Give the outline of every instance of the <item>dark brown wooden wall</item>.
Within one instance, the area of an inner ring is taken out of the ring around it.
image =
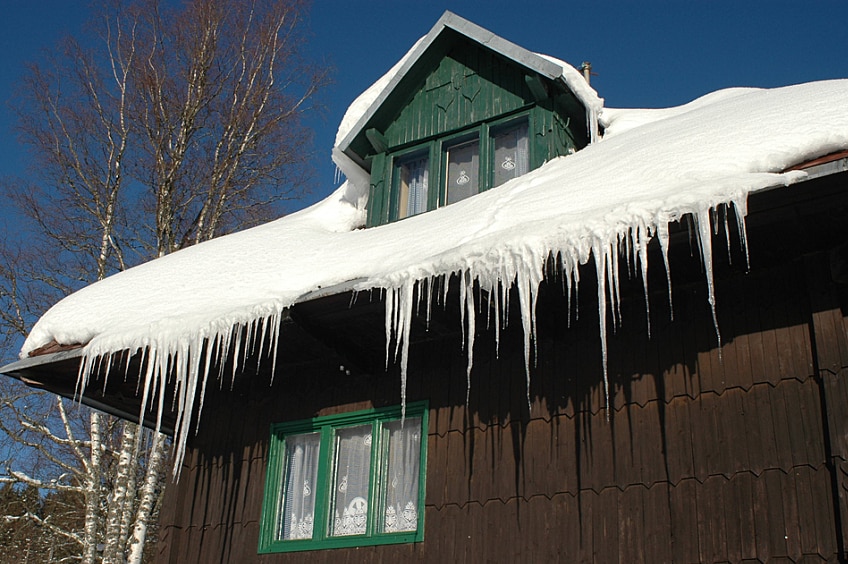
[[[424,543],[263,556],[256,555],[270,423],[400,402],[397,375],[341,374],[339,357],[328,350],[322,361],[286,365],[269,388],[267,376],[242,377],[231,392],[228,386],[207,398],[200,430],[189,451],[180,480],[166,491],[159,551],[159,562],[624,562],[791,562],[838,561],[848,539],[848,387],[848,301],[845,286],[834,283],[832,261],[827,252],[787,256],[756,267],[756,248],[767,243],[755,232],[750,235],[754,269],[718,264],[716,279],[722,346],[719,351],[696,257],[673,256],[672,277],[679,273],[674,263],[693,261],[674,282],[674,322],[670,321],[662,271],[652,273],[651,338],[646,335],[645,311],[639,282],[624,283],[623,324],[609,341],[610,411],[606,408],[600,372],[600,350],[590,268],[582,280],[580,317],[567,327],[564,298],[548,290],[540,297],[538,356],[527,401],[519,322],[513,320],[496,357],[490,330],[478,334],[470,399],[466,405],[465,355],[455,332],[434,330],[420,336],[411,350],[409,400],[429,399],[430,409]]]

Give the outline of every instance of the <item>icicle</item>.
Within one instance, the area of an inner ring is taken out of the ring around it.
[[[722,205],[721,209],[723,210],[723,224],[726,242],[727,255],[728,259],[728,264],[732,264],[731,240],[728,220],[729,206],[727,205]]]
[[[572,285],[574,289],[574,316],[575,322],[579,321],[579,284],[580,278],[578,261],[576,257],[571,257],[572,265],[571,270],[573,278]]]
[[[502,314],[501,288],[504,284],[502,280],[497,280],[493,285],[490,296],[494,299],[494,310],[495,320],[494,327],[495,349],[496,358],[499,358],[499,352],[500,338],[502,329],[501,312]]]
[[[616,243],[610,243],[608,252],[609,254],[607,274],[609,279],[609,287],[610,303],[612,307],[613,333],[616,333],[621,323],[619,280],[619,259],[620,237]]]
[[[598,116],[599,113],[597,109],[589,107],[587,107],[587,112],[586,116],[587,120],[587,129],[589,130],[590,138],[590,144],[597,142],[599,137]]]
[[[395,325],[394,321],[395,309],[395,289],[385,290],[385,318],[386,338],[385,361],[385,368],[388,370],[390,359],[390,349],[392,340],[395,334]]]
[[[459,287],[460,296],[459,294],[460,312],[460,324],[462,329],[461,334],[461,348],[465,349],[467,336],[466,333],[466,323],[465,319],[467,310],[466,305],[467,282],[466,278],[467,272],[460,271],[458,274],[460,289]]]
[[[433,292],[434,287],[437,281],[435,277],[431,276],[428,280],[426,297],[427,301],[426,308],[426,326],[429,330],[430,325],[432,312]]]
[[[206,392],[209,370],[213,362],[214,348],[211,343],[208,343],[206,347],[204,377],[202,381],[201,389],[198,408],[198,415],[202,412]],[[195,433],[199,432],[200,416],[198,416],[195,429]],[[271,381],[273,383],[274,373],[274,368],[272,368]],[[274,354],[274,360],[276,359],[276,354]],[[217,341],[218,337],[216,336],[215,340]],[[274,361],[272,360],[272,366]]]
[[[230,391],[233,390],[236,376],[239,366],[239,361],[242,345],[242,326],[238,323],[233,329],[234,337],[235,335],[234,347],[232,355],[233,363],[230,384]]]
[[[471,374],[473,366],[473,353],[476,328],[475,329],[476,319],[475,302],[473,292],[473,282],[471,272],[468,270],[463,278],[468,278],[463,284],[463,293],[465,298],[463,306],[466,311],[467,327],[463,327],[463,331],[467,332],[467,336],[464,340],[467,348],[467,365],[466,374],[467,378],[466,399],[466,406],[468,406],[470,401],[471,379]]]
[[[270,325],[272,333],[271,337],[272,343],[271,342],[272,365],[270,383],[269,385],[273,385],[274,379],[276,375],[276,364],[278,356],[278,349],[282,318],[282,311],[278,310],[273,315]]]
[[[531,343],[533,347],[533,358],[536,358],[535,350],[536,344],[536,314],[535,310],[537,290],[541,281],[542,273],[536,268],[541,269],[543,265],[530,265],[523,261],[516,267],[516,284],[518,292],[522,323],[524,334],[524,348],[526,383],[526,392],[529,411],[531,404],[530,395]]]
[[[599,332],[601,344],[602,362],[602,372],[604,385],[605,403],[607,410],[607,417],[609,420],[609,390],[607,360],[607,341],[606,318],[606,309],[607,247],[597,240],[593,244],[593,254],[595,258],[596,272],[598,283],[598,294]],[[603,253],[600,249],[604,249]]]
[[[447,274],[442,276],[441,285],[441,304],[443,308],[447,308],[447,300],[450,287],[450,275]]]
[[[402,341],[401,348],[401,407],[402,415],[401,419],[405,420],[407,378],[409,343],[411,329],[412,307],[412,296],[415,280],[407,280],[406,286],[401,288],[401,307],[398,312],[398,322],[400,327],[397,332],[397,339]]]
[[[671,274],[668,256],[669,239],[668,220],[662,217],[657,222],[657,237],[659,241],[662,253],[664,266],[667,280],[668,300],[670,316],[670,320],[674,321],[672,294],[672,285]]]
[[[692,216],[695,222],[699,236],[699,246],[704,268],[706,280],[708,288],[708,300],[712,315],[719,353],[721,355],[721,338],[717,318],[715,304],[715,295],[713,275],[712,256],[711,235],[709,227],[709,210],[701,210]]]
[[[509,294],[510,284],[506,283],[507,280],[515,280],[514,275],[508,278],[504,277],[501,282],[500,289],[501,295],[500,302],[502,305],[503,309],[501,313],[502,327],[504,329],[508,328],[509,312]]]
[[[651,337],[650,304],[648,282],[648,246],[650,239],[650,232],[643,223],[637,226],[636,235],[636,247],[638,254],[637,258],[641,269],[641,275],[643,283],[643,288],[645,301],[647,334],[649,340]]]
[[[750,271],[750,260],[747,241],[747,235],[745,219],[747,215],[747,197],[743,197],[738,199],[734,199],[732,202],[737,220],[737,224],[740,235],[740,243],[745,255],[746,265],[746,269]]]

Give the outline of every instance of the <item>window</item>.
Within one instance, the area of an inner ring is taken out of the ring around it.
[[[498,186],[509,180],[525,174],[529,171],[528,126],[527,121],[521,121],[520,123],[495,131],[492,137],[493,143],[493,186]]]
[[[446,151],[447,170],[445,191],[447,204],[451,204],[464,199],[479,192],[480,187],[479,178],[479,160],[480,144],[478,138],[448,147]]]
[[[276,424],[272,427],[259,548],[260,553],[310,550],[395,543],[423,541],[423,508],[426,459],[427,406],[423,402],[408,405],[403,420],[400,408],[371,410],[298,422]]]
[[[407,147],[391,155],[392,192],[391,209],[387,220],[398,220],[422,213],[439,206],[452,204],[527,173],[531,169],[530,130],[530,119],[526,114],[479,125],[472,129],[461,131],[444,139],[433,139],[411,147]]]
[[[408,217],[426,211],[428,203],[428,192],[429,158],[425,155],[418,155],[401,160],[397,165],[396,174],[398,181],[398,219]]]

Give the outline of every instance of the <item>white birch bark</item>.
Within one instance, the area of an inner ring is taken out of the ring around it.
[[[149,524],[157,494],[158,487],[162,479],[167,444],[165,435],[160,433],[154,433],[153,442],[148,457],[145,479],[141,491],[140,501],[134,524],[133,533],[129,540],[128,555],[127,564],[141,564]]]
[[[96,560],[101,526],[100,521],[100,506],[102,491],[100,474],[102,454],[101,415],[93,410],[90,415],[90,452],[89,463],[85,465],[86,474],[85,481],[85,526],[83,552],[83,564],[94,564]]]

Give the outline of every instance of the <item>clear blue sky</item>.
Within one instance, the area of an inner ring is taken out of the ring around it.
[[[487,1],[315,0],[311,13],[309,51],[314,60],[334,66],[334,83],[324,94],[325,116],[310,120],[316,129],[315,165],[316,173],[315,191],[309,202],[332,191],[334,167],[329,156],[337,125],[349,103],[399,59],[411,45],[431,28],[446,8],[523,47],[563,59],[576,66],[590,60],[596,73],[592,83],[610,107],[659,107],[682,104],[711,91],[732,86],[772,87],[828,78],[848,78],[848,0],[746,0],[727,1],[669,0],[617,1]],[[14,122],[6,103],[27,62],[36,58],[42,48],[52,46],[60,35],[80,32],[89,14],[85,2],[50,0],[0,0],[4,15],[0,24],[0,139],[0,176],[27,176],[27,156],[19,147],[12,127]]]

